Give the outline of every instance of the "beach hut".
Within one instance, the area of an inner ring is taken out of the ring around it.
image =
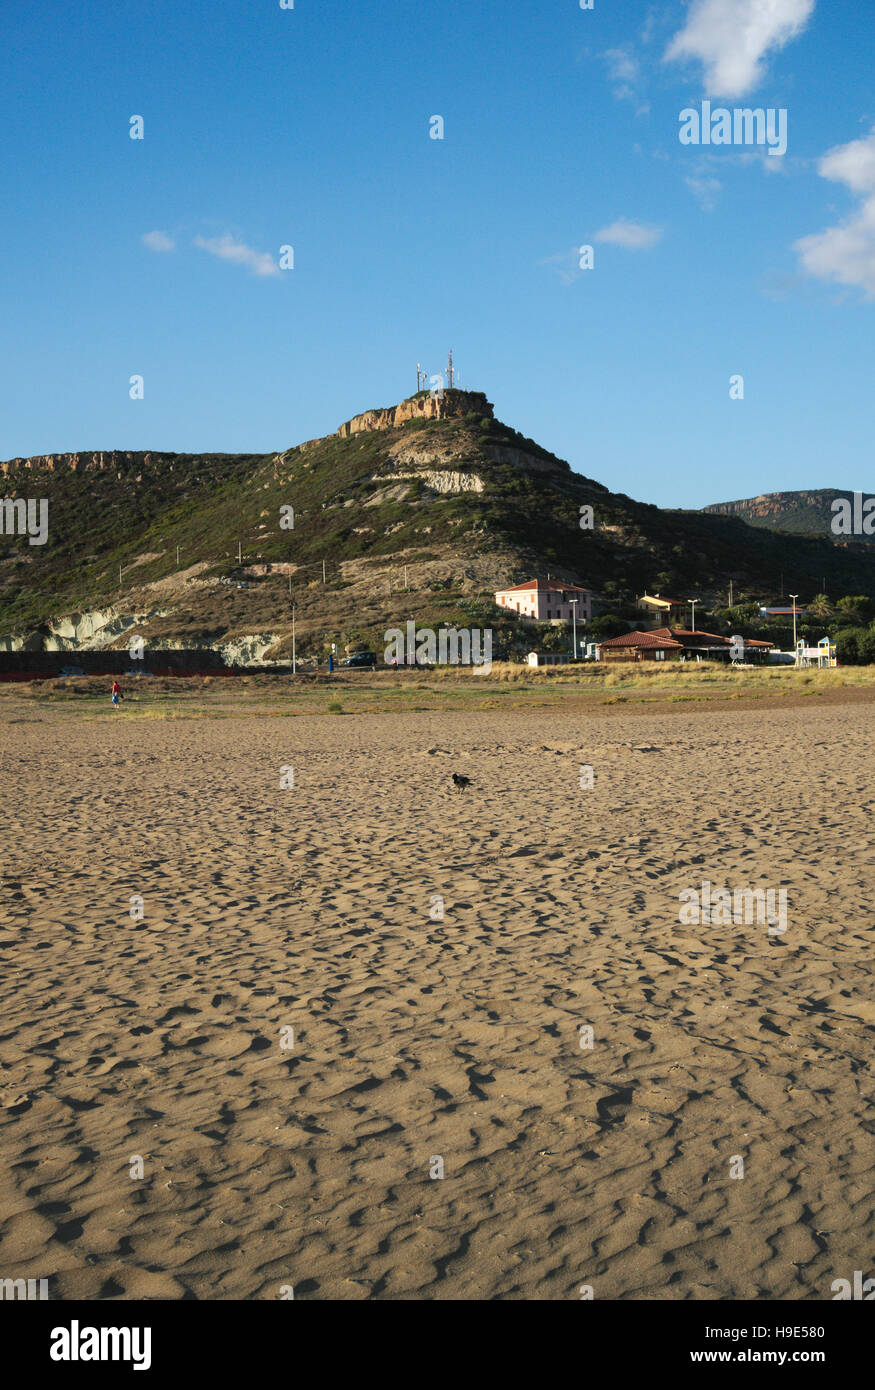
[[[662,633],[635,631],[599,642],[599,653],[601,661],[654,661],[677,660],[684,654],[683,644],[672,637]]]

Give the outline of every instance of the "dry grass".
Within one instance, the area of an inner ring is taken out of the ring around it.
[[[774,697],[827,696],[840,699],[843,691],[875,695],[875,666],[799,670],[784,666],[743,670],[716,663],[599,665],[594,663],[542,668],[495,662],[488,673],[481,668],[461,667],[301,675],[293,679],[287,671],[233,678],[185,677],[122,682],[125,696],[120,712],[110,709],[108,679],[99,677],[0,684],[0,708],[7,717],[23,714],[26,708],[65,707],[74,715],[88,720],[131,719],[229,718],[241,714],[278,717],[295,715],[388,713],[457,709],[554,706],[570,703],[582,706],[652,706],[653,702],[702,704],[714,700],[757,701]]]
[[[875,683],[875,666],[797,669],[791,666],[764,666],[746,670],[733,667],[720,662],[622,663],[611,664],[593,663],[536,668],[516,663],[494,662],[489,673],[471,667],[447,666],[424,672],[412,671],[403,673],[406,682],[411,680],[426,684],[449,681],[511,682],[518,685],[577,686],[584,690],[619,687],[634,689],[664,689],[699,684],[745,690],[765,686],[795,689],[813,683],[831,688],[848,685],[869,685]]]

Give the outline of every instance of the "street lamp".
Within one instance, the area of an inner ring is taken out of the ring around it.
[[[798,597],[798,594],[791,594],[790,596],[793,603],[793,640],[794,654],[798,662],[798,657],[796,645],[797,640],[796,631],[796,601]]]
[[[695,606],[701,601],[697,600],[687,600],[691,604],[692,620],[692,624],[691,631],[695,632]]]
[[[575,598],[569,601],[572,608],[573,630],[573,658],[576,662],[578,658],[576,635],[576,606],[579,600]]]

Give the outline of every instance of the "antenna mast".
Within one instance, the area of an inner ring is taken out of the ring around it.
[[[454,383],[453,354],[452,349],[450,349],[448,355],[448,367],[447,365],[448,383],[449,389],[453,389]]]

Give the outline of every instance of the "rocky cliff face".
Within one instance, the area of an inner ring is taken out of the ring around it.
[[[819,535],[833,538],[832,525],[833,516],[832,503],[838,498],[852,499],[853,494],[844,490],[828,489],[812,489],[759,495],[755,497],[706,506],[701,511],[712,514],[726,514],[740,517],[750,525],[798,534]],[[854,538],[871,544],[873,538],[862,535]],[[864,501],[872,495],[863,493]]]
[[[822,507],[825,497],[839,495],[818,490],[810,492],[801,491],[784,493],[763,494],[756,497],[707,506],[701,509],[706,513],[739,515],[743,517],[766,519],[780,518],[790,511],[803,507]]]
[[[445,390],[443,398],[424,393],[407,399],[394,407],[364,412],[341,425],[336,433],[341,439],[362,432],[394,428],[414,419],[444,419],[463,416],[472,413],[493,418],[493,406],[482,392],[454,390]]]
[[[75,472],[116,472],[120,477],[123,472],[136,472],[159,460],[164,456],[146,452],[99,451],[19,458],[0,462],[0,472],[4,475],[24,470],[55,472],[67,470]]]

